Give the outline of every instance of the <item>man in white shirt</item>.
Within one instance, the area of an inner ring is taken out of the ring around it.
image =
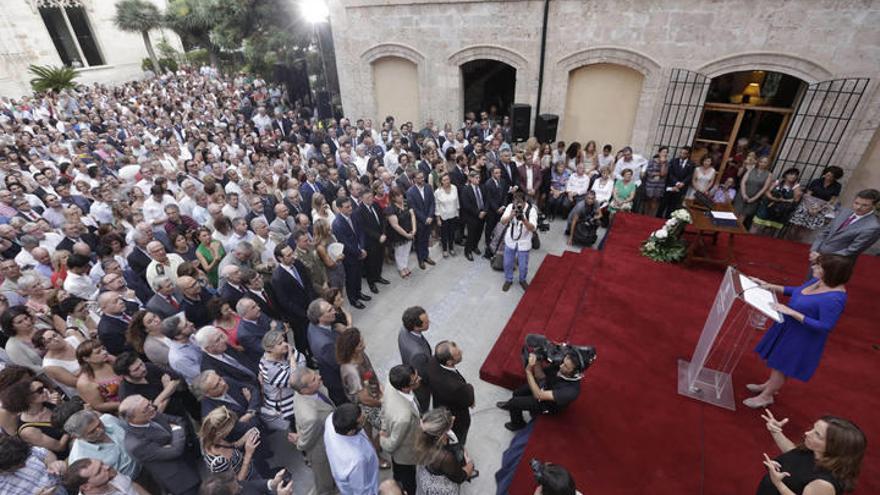
[[[582,162],[576,165],[576,173],[570,176],[566,184],[566,188],[567,200],[565,206],[569,207],[575,204],[585,196],[589,188],[590,182],[590,176],[585,173],[585,166]]]
[[[614,170],[614,180],[621,180],[622,178],[623,171],[629,169],[633,171],[633,178],[637,186],[641,183],[641,178],[644,173],[648,163],[647,159],[640,155],[634,154],[631,148],[628,146],[623,149],[623,156],[616,162]]]
[[[177,271],[179,266],[184,263],[183,258],[176,254],[168,254],[163,244],[158,241],[151,241],[147,246],[147,254],[153,259],[147,267],[145,276],[150,287],[153,287],[156,278],[163,275],[169,277],[175,285],[177,281]]]
[[[265,107],[261,106],[262,107],[258,107],[256,114],[251,119],[254,123],[260,133],[262,133],[265,131],[271,130],[272,119],[267,113]]]
[[[505,281],[501,289],[505,292],[509,290],[513,282],[514,261],[516,260],[519,273],[519,284],[526,291],[528,286],[527,278],[529,253],[532,245],[532,237],[537,225],[537,208],[527,202],[522,191],[515,191],[513,202],[506,207],[500,220],[506,227],[504,234],[504,265]]]
[[[357,170],[359,175],[363,176],[367,173],[367,169],[369,158],[366,154],[366,146],[360,143],[355,149],[355,156],[353,162]]]
[[[169,205],[178,205],[172,196],[166,195],[163,187],[158,185],[153,185],[150,191],[150,197],[145,200],[142,209],[144,220],[152,225],[153,230],[164,230],[164,226],[167,221],[167,216],[165,212],[165,207]]]
[[[378,494],[379,476],[379,462],[375,450],[363,430],[364,417],[358,406],[348,403],[337,408],[325,421],[324,442],[333,477],[340,492],[344,494]]]
[[[71,463],[64,478],[64,485],[74,493],[79,493],[83,495],[98,494],[127,495],[149,495],[148,491],[133,481],[130,477],[120,473],[112,467],[99,460],[84,458]]]
[[[384,165],[386,169],[394,173],[399,167],[399,162],[398,158],[402,151],[401,148],[401,140],[397,137],[393,142],[391,148],[385,153],[384,158]]]
[[[90,269],[90,262],[88,257],[78,254],[71,254],[68,258],[67,267],[68,273],[63,285],[64,290],[68,293],[88,301],[95,300],[99,292],[96,284],[88,274]]]
[[[614,163],[615,157],[612,153],[612,146],[609,144],[605,144],[602,151],[597,158],[598,166],[600,170],[603,168],[607,167]]]

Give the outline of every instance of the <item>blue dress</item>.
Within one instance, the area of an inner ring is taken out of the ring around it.
[[[833,291],[817,294],[802,294],[805,288],[817,282],[817,278],[812,278],[799,287],[784,286],[784,295],[791,296],[788,306],[806,316],[802,323],[786,314],[782,323],[775,323],[757,345],[755,351],[765,360],[770,368],[780,371],[787,377],[808,381],[816,370],[828,336],[845,308],[847,297],[847,292]]]

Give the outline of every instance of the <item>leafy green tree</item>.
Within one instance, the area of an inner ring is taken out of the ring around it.
[[[117,28],[123,31],[141,33],[145,47],[152,62],[153,68],[157,75],[161,73],[159,61],[155,53],[150,39],[149,32],[162,26],[163,17],[156,5],[145,0],[121,0],[116,5],[116,11],[114,22]]]
[[[58,92],[65,89],[71,89],[76,87],[74,80],[78,76],[78,72],[74,69],[70,67],[64,67],[42,66],[30,65],[28,71],[35,76],[30,81],[31,86],[34,91],[39,93],[51,91]]]
[[[165,20],[167,25],[191,46],[195,45],[206,50],[210,58],[210,62],[215,65],[219,62],[218,54],[220,49],[211,39],[211,33],[213,26],[219,23],[220,17],[212,7],[214,3],[210,0],[169,0]]]

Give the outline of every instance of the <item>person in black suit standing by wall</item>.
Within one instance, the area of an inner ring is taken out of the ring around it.
[[[365,189],[360,196],[362,204],[355,213],[356,223],[360,226],[361,242],[368,254],[363,261],[364,270],[370,290],[374,293],[378,293],[377,283],[388,284],[390,282],[382,277],[382,267],[387,237],[385,233],[386,227],[386,221],[383,213],[375,203],[373,194],[370,189]]]
[[[678,149],[678,157],[674,158],[669,164],[665,187],[666,189],[656,216],[662,218],[669,218],[672,212],[681,207],[684,196],[691,182],[695,167],[693,163],[689,159],[690,151],[690,147],[684,146]]]
[[[456,367],[462,360],[462,352],[455,342],[443,340],[436,345],[433,358],[429,360],[426,372],[431,389],[434,408],[447,407],[455,418],[452,430],[461,444],[465,444],[471,421],[469,409],[474,405],[474,387],[466,381]]]
[[[501,178],[505,184],[505,196],[508,201],[510,201],[514,192],[519,189],[520,180],[519,177],[519,172],[516,163],[511,160],[511,152],[509,149],[505,149],[500,152],[500,157],[496,168],[500,168],[502,172]]]
[[[286,244],[278,244],[274,251],[274,255],[279,264],[273,271],[271,282],[274,293],[279,295],[277,302],[284,320],[288,322],[294,334],[294,342],[297,349],[311,360],[311,352],[308,345],[307,332],[308,323],[307,312],[308,305],[317,297],[305,266],[295,258],[295,250]]]
[[[486,204],[485,235],[485,243],[487,247],[484,254],[487,259],[491,259],[493,254],[488,247],[494,230],[499,221],[507,203],[505,182],[502,179],[502,170],[498,167],[494,167],[491,172],[491,178],[484,184],[484,188]]]
[[[478,172],[472,171],[468,173],[468,183],[459,188],[460,214],[467,231],[467,235],[465,245],[465,256],[469,261],[473,261],[473,254],[481,255],[481,252],[478,247],[487,214],[487,206],[483,192],[480,185],[480,178]]]
[[[364,308],[362,301],[369,301],[372,297],[362,294],[361,290],[362,268],[361,264],[368,254],[361,243],[359,232],[360,229],[352,216],[353,208],[351,199],[342,197],[336,200],[336,206],[339,213],[334,220],[332,226],[332,231],[338,242],[342,243],[344,247],[343,254],[344,254],[343,263],[345,274],[345,281],[346,291],[350,304],[354,307],[360,309]]]
[[[425,183],[425,175],[421,172],[416,172],[414,183],[406,193],[407,203],[415,213],[417,224],[415,242],[415,246],[419,267],[424,270],[426,263],[432,265],[437,264],[429,257],[429,245],[430,235],[433,228],[433,220],[435,216],[435,201],[432,188]]]

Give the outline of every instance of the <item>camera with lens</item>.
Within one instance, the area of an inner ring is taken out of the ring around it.
[[[556,343],[539,334],[528,334],[525,339],[525,343],[522,350],[522,355],[524,366],[528,363],[529,354],[535,354],[539,362],[545,362],[552,366],[557,367],[561,366],[565,358],[569,357],[575,365],[575,377],[579,379],[583,377],[584,372],[590,367],[597,357],[596,349],[591,346],[581,346],[564,343]]]
[[[529,462],[535,481],[542,487],[542,493],[556,495],[574,495],[577,493],[575,483],[570,473],[562,466],[548,462],[543,462],[533,457]]]
[[[515,202],[514,205],[514,214],[516,219],[521,221],[524,219],[524,215],[525,203],[521,202]]]

